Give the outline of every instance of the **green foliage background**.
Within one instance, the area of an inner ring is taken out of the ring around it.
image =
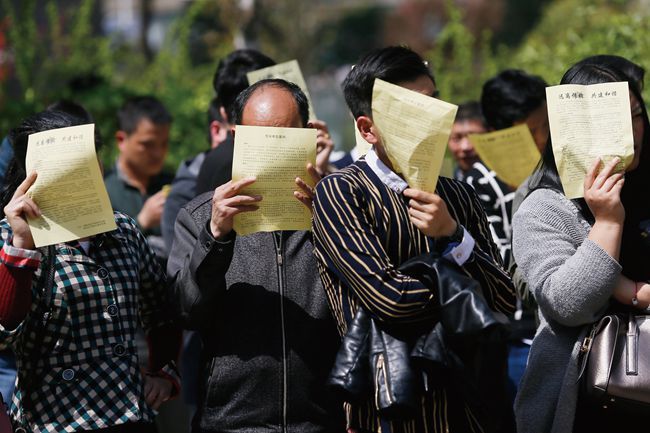
[[[217,60],[232,49],[232,28],[220,28],[220,15],[225,12],[217,2],[204,0],[194,1],[170,31],[162,48],[149,63],[137,49],[121,45],[112,45],[107,37],[94,35],[90,26],[94,0],[82,0],[75,10],[60,8],[55,0],[47,1],[47,32],[37,28],[35,14],[36,0],[22,0],[20,9],[15,10],[9,0],[2,0],[2,6],[9,19],[8,38],[14,57],[16,82],[5,82],[1,88],[0,101],[2,109],[0,120],[0,133],[4,135],[25,116],[43,109],[52,102],[64,98],[79,102],[92,113],[103,136],[104,146],[101,156],[105,166],[112,166],[117,153],[113,135],[116,130],[116,113],[127,96],[153,94],[163,101],[174,117],[168,166],[174,170],[181,160],[207,147],[207,107],[214,93],[211,82]],[[210,26],[218,31],[205,31],[199,36],[209,41],[201,46],[198,55],[191,52],[190,41],[196,37],[197,26]],[[213,17],[213,22],[205,22],[204,17]]]
[[[115,113],[126,97],[138,94],[155,94],[168,106],[174,117],[168,166],[172,169],[184,158],[207,147],[206,110],[213,93],[211,79],[218,60],[232,49],[236,34],[257,40],[261,49],[281,61],[297,57],[308,74],[349,63],[368,49],[384,44],[380,36],[384,11],[372,5],[363,10],[357,8],[340,17],[331,17],[319,23],[302,1],[288,0],[280,7],[271,0],[257,0],[255,13],[247,25],[232,0],[198,0],[191,2],[183,15],[176,21],[161,50],[149,62],[137,48],[113,42],[92,32],[92,23],[95,0],[82,0],[75,9],[61,7],[62,2],[47,0],[44,12],[36,9],[37,0],[21,0],[19,9],[13,9],[11,0],[0,0],[15,68],[13,79],[4,81],[0,87],[0,134],[4,134],[22,118],[61,98],[75,99],[91,110],[106,142],[102,158],[107,166],[113,163],[116,151],[112,136],[116,128]],[[589,55],[607,53],[622,55],[643,65],[650,56],[650,18],[639,1],[605,0],[535,0],[538,9],[545,5],[540,20],[511,47],[504,44],[513,37],[496,39],[489,33],[474,36],[464,24],[463,13],[452,0],[447,0],[447,22],[431,44],[434,48],[424,55],[431,63],[443,99],[456,103],[478,98],[484,81],[504,68],[520,68],[541,76],[550,84],[556,84],[568,66]],[[37,26],[35,15],[46,14],[47,26]],[[291,20],[277,19],[291,12]]]
[[[645,67],[650,59],[650,17],[638,2],[615,0],[559,0],[551,3],[546,7],[541,19],[532,31],[515,47],[508,47],[504,45],[492,46],[492,35],[486,33],[477,39],[463,24],[461,11],[448,1],[447,5],[450,19],[440,34],[435,47],[427,56],[432,59],[442,98],[457,103],[480,98],[482,83],[503,69],[517,68],[542,77],[551,85],[558,84],[563,74],[571,65],[588,56],[599,54],[616,54],[627,58]],[[647,101],[650,96],[650,90],[646,88],[643,95]]]

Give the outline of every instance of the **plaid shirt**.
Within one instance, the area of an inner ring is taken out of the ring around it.
[[[11,229],[6,220],[0,221],[1,250],[0,263],[6,266],[34,269],[32,284],[33,299],[30,311],[14,331],[0,328],[0,347],[12,346],[16,354],[18,375],[10,412],[15,422],[26,422],[33,432],[70,432],[103,428],[127,422],[153,421],[154,412],[144,401],[143,381],[135,348],[135,334],[139,319],[145,331],[171,324],[165,276],[149,246],[131,218],[115,212],[117,230],[91,237],[88,254],[75,242],[55,245],[55,275],[49,317],[46,318],[42,287],[37,287],[43,269],[40,252],[19,249],[10,245]],[[176,377],[173,362],[162,368],[161,373]]]

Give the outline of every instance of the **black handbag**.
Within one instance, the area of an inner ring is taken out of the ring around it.
[[[646,413],[650,407],[650,339],[650,316],[633,312],[608,314],[593,325],[581,348],[582,356],[579,375],[581,382],[581,398],[604,409],[613,408],[620,410]]]

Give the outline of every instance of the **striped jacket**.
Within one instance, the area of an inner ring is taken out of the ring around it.
[[[361,304],[376,318],[388,324],[432,320],[436,303],[433,293],[419,281],[402,274],[397,270],[400,264],[413,257],[434,249],[434,240],[423,235],[410,221],[408,215],[408,199],[386,186],[363,158],[346,168],[323,179],[317,186],[314,207],[313,227],[315,251],[321,277],[341,336],[345,335],[348,326]],[[478,281],[489,304],[496,311],[511,313],[515,307],[515,293],[509,277],[502,269],[499,251],[492,241],[487,220],[475,192],[465,183],[441,177],[435,190],[446,203],[450,213],[475,239],[476,245],[470,258],[463,267],[464,272]],[[370,395],[367,401],[346,405],[348,427],[383,433],[420,432],[483,432],[467,404],[448,392],[446,388],[433,386],[422,398],[422,413],[414,419],[391,422],[378,417]]]

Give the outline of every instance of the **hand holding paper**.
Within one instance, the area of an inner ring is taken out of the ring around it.
[[[234,216],[242,212],[252,212],[258,209],[258,204],[262,199],[260,195],[253,196],[241,194],[241,190],[254,183],[255,179],[253,176],[236,181],[230,181],[216,188],[212,200],[212,210],[210,224],[211,233],[215,239],[219,239],[229,234],[233,230]]]
[[[314,186],[311,177],[306,168],[308,163],[315,164],[316,152],[316,129],[263,127],[237,125],[233,158],[233,182],[253,177],[257,180],[241,190],[241,195],[261,196],[262,200],[255,204],[260,208],[254,212],[237,213],[234,219],[234,228],[240,236],[261,231],[292,230],[309,230],[311,226],[311,211],[294,197],[296,177],[300,177],[310,187]]]
[[[41,217],[27,217],[36,247],[69,241],[116,229],[112,208],[104,184],[95,151],[94,140],[94,124],[89,124],[40,132],[29,136],[26,158],[27,172],[36,171],[38,175],[28,194],[40,208]]]
[[[429,192],[434,192],[457,108],[456,106],[402,87],[377,79],[374,82],[372,104],[373,120],[379,130],[384,148],[396,171],[404,176],[410,187]]]
[[[31,230],[27,221],[28,218],[34,219],[41,216],[40,210],[27,193],[28,189],[33,185],[37,177],[37,172],[31,172],[15,191],[12,198],[4,209],[5,216],[12,230],[12,245],[18,248],[27,249],[34,249],[35,245]]]

